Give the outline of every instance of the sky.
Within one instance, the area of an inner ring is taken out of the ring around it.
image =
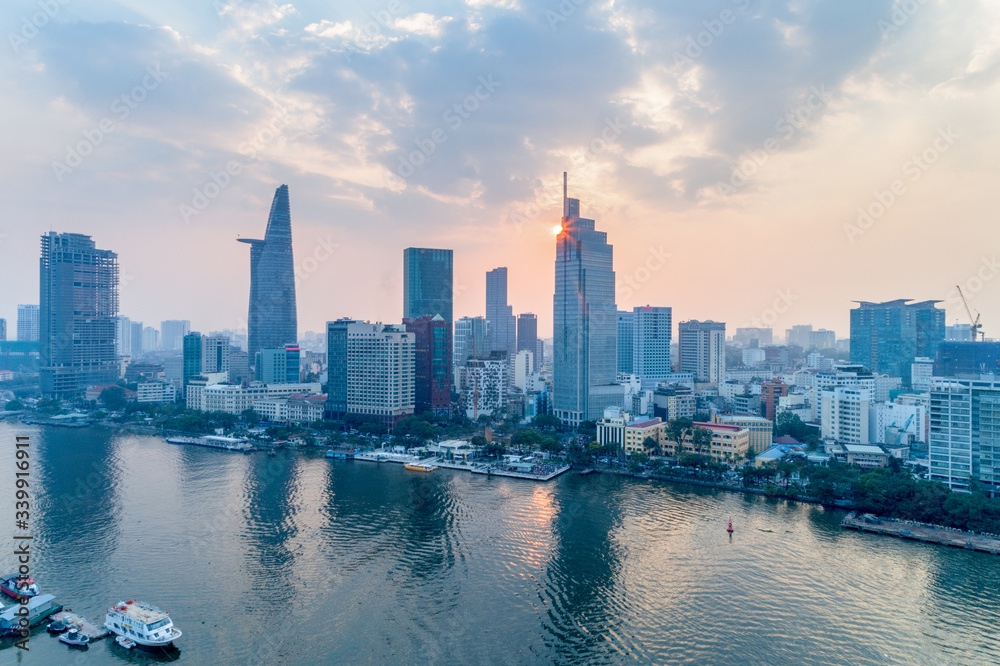
[[[920,0],[718,0],[691,2],[656,0],[211,1],[7,0],[0,12],[0,206],[0,315],[13,330],[17,303],[38,303],[38,238],[49,230],[87,234],[120,257],[120,313],[156,327],[165,319],[187,319],[200,331],[245,328],[249,287],[249,249],[237,237],[262,237],[274,188],[289,184],[301,331],[318,331],[339,316],[398,323],[402,315],[402,252],[411,245],[455,250],[455,317],[485,314],[485,272],[507,265],[512,309],[539,314],[539,334],[551,335],[555,245],[565,170],[571,194],[614,246],[618,307],[672,306],[675,321],[713,319],[737,326],[813,324],[847,336],[852,300],[942,299],[949,324],[968,321],[954,286],[961,285],[989,337],[1000,337],[997,167],[1000,154],[1000,2]]]

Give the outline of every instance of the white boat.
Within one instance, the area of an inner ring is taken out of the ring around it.
[[[121,602],[108,609],[104,625],[105,628],[118,636],[127,638],[139,645],[150,647],[163,647],[168,646],[182,635],[181,631],[174,627],[168,613],[148,604],[133,600]]]
[[[126,649],[131,649],[136,646],[136,642],[129,638],[125,636],[120,635],[116,637],[116,643],[122,647]]]

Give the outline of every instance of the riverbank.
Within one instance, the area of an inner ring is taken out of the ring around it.
[[[885,535],[912,540],[1000,555],[1000,539],[990,536],[908,521],[876,517],[869,514],[859,515],[852,511],[842,522],[842,527],[859,531]]]

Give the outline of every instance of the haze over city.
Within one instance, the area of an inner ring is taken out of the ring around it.
[[[961,284],[990,337],[1000,324],[995,281],[997,128],[1000,9],[994,3],[894,2],[723,2],[701,3],[469,0],[465,2],[389,2],[379,8],[358,3],[52,2],[44,22],[37,2],[12,2],[4,14],[0,72],[5,224],[0,224],[0,315],[13,321],[17,304],[37,302],[37,237],[48,230],[83,232],[120,255],[122,312],[137,320],[190,319],[199,330],[245,327],[249,283],[247,249],[236,237],[261,237],[275,186],[289,184],[298,284],[299,330],[318,330],[337,316],[396,322],[401,314],[402,248],[415,246],[455,249],[455,316],[483,314],[484,271],[507,265],[514,310],[539,313],[539,334],[551,335],[553,228],[560,221],[562,171],[568,171],[570,192],[614,244],[618,306],[671,305],[678,318],[725,320],[732,331],[764,316],[777,331],[805,322],[847,335],[851,300],[944,299],[949,324],[967,319],[953,288]],[[784,293],[790,305],[768,313]]]

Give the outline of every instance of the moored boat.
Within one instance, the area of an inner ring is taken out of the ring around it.
[[[9,596],[16,599],[20,597],[33,597],[38,595],[39,591],[34,579],[29,578],[20,580],[16,574],[11,574],[0,578],[0,591]]]
[[[26,627],[33,627],[39,624],[51,615],[60,611],[62,607],[55,603],[55,596],[50,594],[41,594],[30,598],[26,604],[14,604],[4,609],[0,616],[0,636],[5,636],[22,634],[25,627],[24,621],[28,622]],[[27,608],[27,615],[23,614],[23,608]]]
[[[116,637],[115,642],[120,646],[126,649],[131,649],[136,646],[136,642],[129,638],[125,636],[120,635]]]
[[[56,620],[56,621],[50,623],[46,626],[46,630],[50,633],[54,634],[58,634],[64,632],[69,628],[64,622]]]
[[[133,600],[121,602],[108,609],[105,620],[104,627],[118,636],[124,636],[139,645],[150,647],[167,647],[183,633],[174,626],[168,613],[148,604]]]
[[[413,471],[428,472],[434,471],[438,468],[433,465],[422,463],[408,463],[404,465],[405,469]]]
[[[90,643],[90,638],[88,635],[81,633],[76,629],[72,629],[59,636],[59,641],[64,643],[73,647],[85,647]]]

